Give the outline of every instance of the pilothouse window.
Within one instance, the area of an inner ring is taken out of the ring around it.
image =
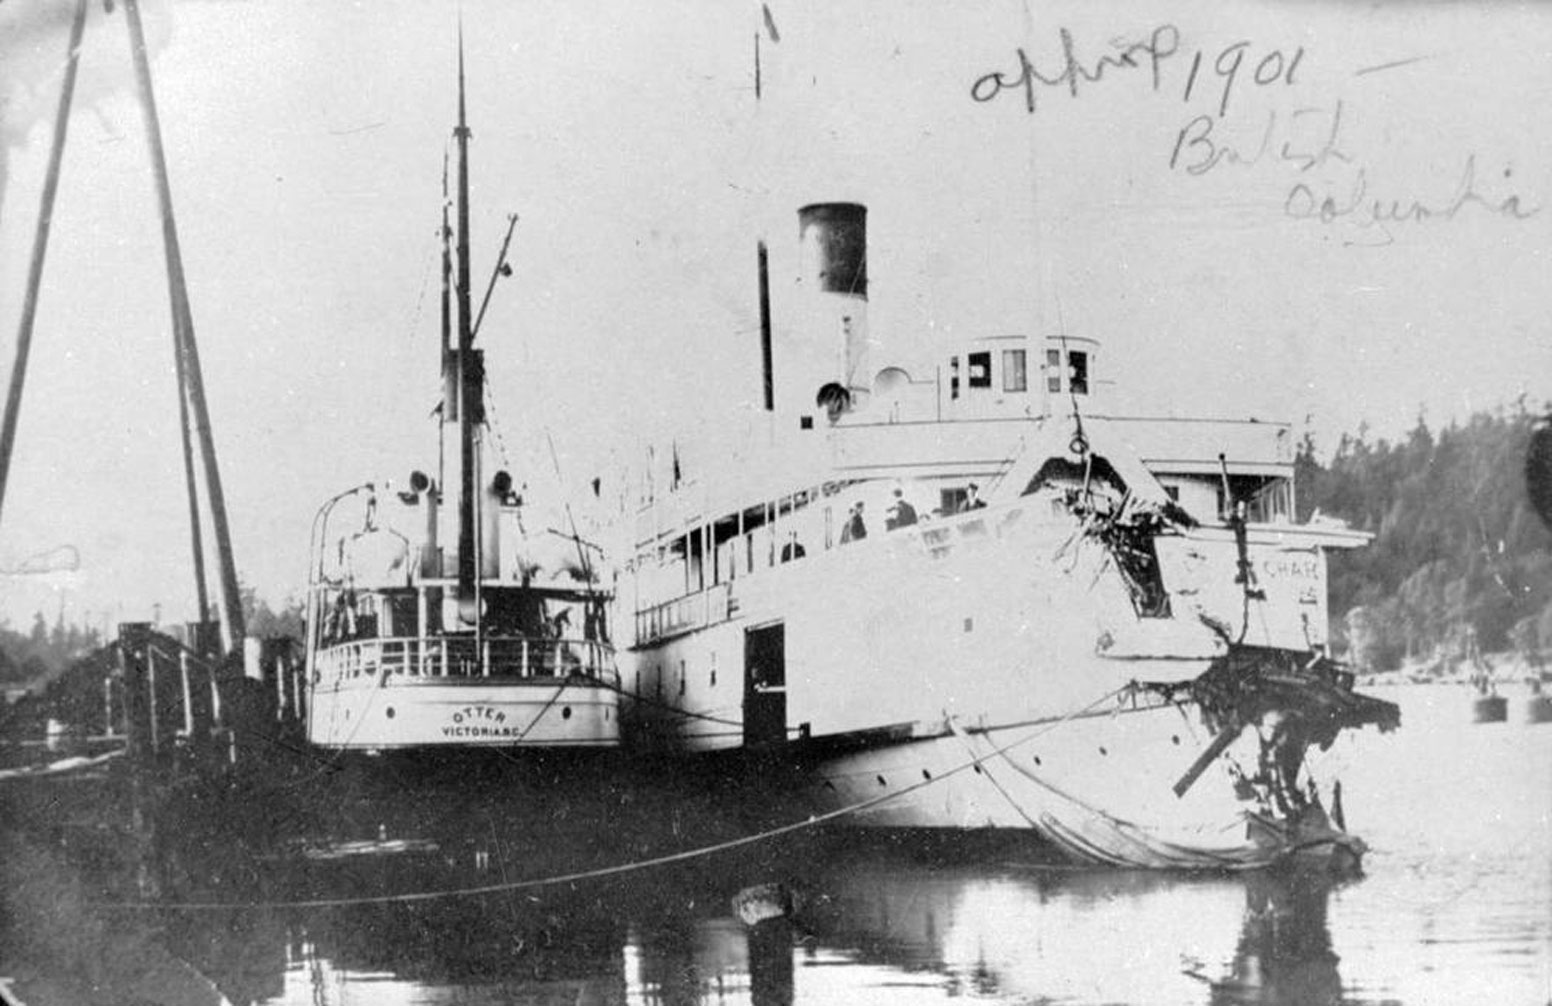
[[[1054,349],[1046,350],[1047,388],[1049,392],[1057,393],[1061,392],[1060,352]]]
[[[1024,350],[1004,350],[1002,356],[1003,392],[1022,392],[1027,391],[1026,355]]]
[[[967,383],[969,388],[991,388],[991,352],[976,352],[967,355]]]
[[[1088,356],[1087,352],[1072,351],[1068,353],[1070,381],[1070,389],[1073,394],[1088,394],[1089,389],[1088,370]]]

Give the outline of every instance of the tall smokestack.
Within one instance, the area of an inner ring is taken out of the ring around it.
[[[807,323],[815,329],[807,336],[819,351],[819,362],[825,367],[819,385],[834,383],[845,389],[853,401],[868,390],[867,266],[866,207],[860,204],[839,202],[806,205],[799,210],[800,276]]]
[[[799,210],[800,244],[803,250],[804,277],[820,291],[854,297],[865,301],[867,296],[866,253],[866,207],[856,203],[821,203],[804,206]]]

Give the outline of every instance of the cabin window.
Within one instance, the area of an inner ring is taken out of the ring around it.
[[[1004,392],[1027,392],[1026,355],[1025,350],[1018,350],[1004,350],[1002,354],[1002,367],[1003,377],[1002,388]]]
[[[950,394],[951,400],[959,398],[960,380],[960,371],[959,358],[955,356],[950,359]]]
[[[1089,389],[1087,353],[1074,351],[1068,353],[1070,380],[1069,387],[1073,394],[1088,394]]]
[[[991,352],[976,352],[967,355],[967,383],[969,388],[990,388],[992,383],[991,370]]]
[[[1060,351],[1050,348],[1046,353],[1047,388],[1049,392],[1058,393],[1062,390],[1061,384],[1060,357]]]
[[[679,669],[679,684],[678,693],[681,697],[685,695],[687,686],[687,675],[686,662],[681,659]]]
[[[959,487],[940,489],[940,505],[937,511],[938,516],[947,516],[961,512],[964,508],[968,495],[968,488]]]

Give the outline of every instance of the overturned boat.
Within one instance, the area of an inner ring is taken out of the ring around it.
[[[1314,778],[1304,755],[1349,729],[1397,726],[1398,707],[1354,692],[1352,675],[1329,653],[1326,551],[1362,546],[1367,537],[1332,522],[1295,523],[1291,429],[1273,422],[1131,417],[1115,409],[1096,340],[994,333],[951,348],[926,367],[877,366],[867,325],[866,208],[852,203],[819,203],[799,210],[801,265],[784,326],[771,323],[767,250],[760,248],[765,412],[737,445],[702,452],[678,444],[645,479],[619,595],[635,616],[625,675],[627,738],[651,749],[681,753],[743,752],[780,767],[803,808],[857,826],[923,829],[1019,829],[1038,834],[1079,861],[1138,867],[1253,868],[1295,857],[1356,863],[1364,844],[1344,829],[1339,781]]]
[[[365,483],[326,500],[314,519],[306,600],[307,734],[311,744],[336,752],[357,752],[612,748],[619,746],[618,678],[607,620],[611,596],[598,575],[597,551],[571,527],[547,528],[528,516],[512,474],[493,465],[487,451],[484,352],[473,347],[478,321],[471,313],[467,152],[460,59],[457,279],[453,281],[452,229],[443,213],[442,400],[436,411],[440,439],[436,477],[416,470],[402,488]],[[446,547],[445,521],[455,527],[455,544]],[[451,319],[453,299],[457,307],[456,342]],[[455,494],[456,508],[442,505],[447,494]]]

